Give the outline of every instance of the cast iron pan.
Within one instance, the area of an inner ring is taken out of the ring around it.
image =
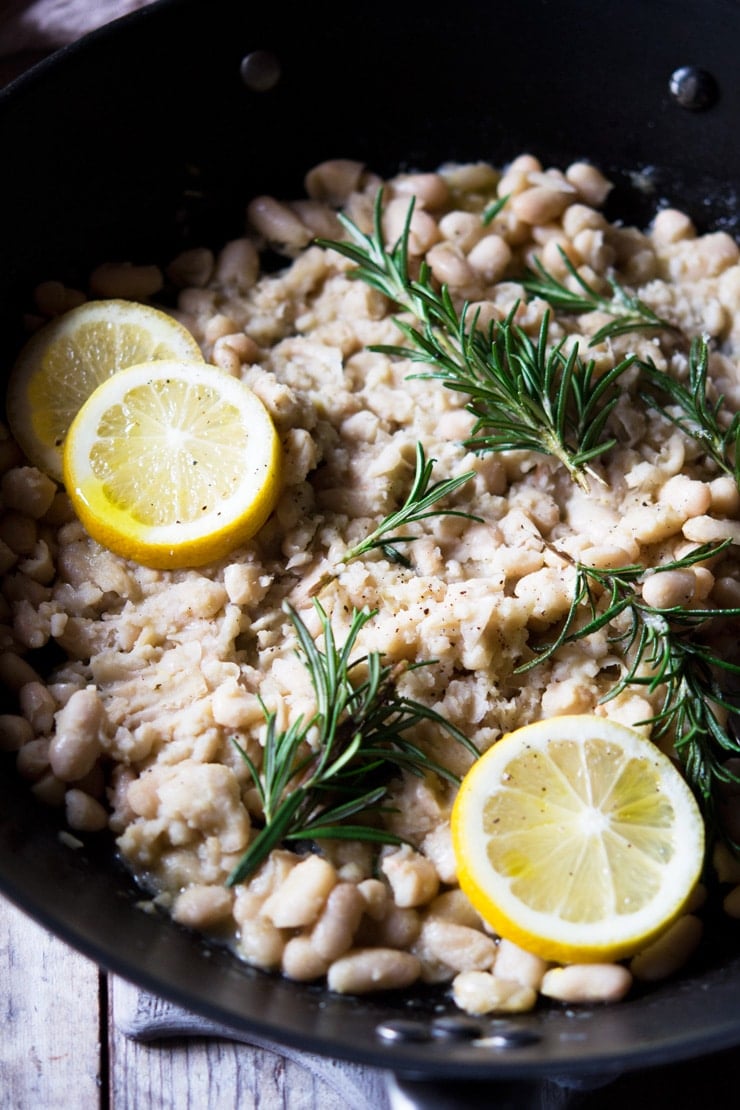
[[[441,7],[398,0],[392,5],[310,4],[289,7],[225,0],[164,0],[93,34],[35,67],[0,94],[3,165],[0,213],[0,339],[6,365],[20,342],[18,322],[37,280],[53,278],[76,284],[101,260],[165,261],[184,245],[218,244],[242,232],[246,199],[257,193],[299,197],[305,170],[326,157],[360,158],[374,170],[433,169],[443,161],[488,159],[498,164],[527,149],[555,166],[586,157],[615,179],[609,214],[643,225],[666,198],[691,212],[699,226],[737,230],[740,147],[735,129],[740,107],[740,5],[722,0],[698,4],[684,0],[519,0],[515,3],[463,0]],[[514,1021],[481,1020],[476,1027],[488,1044],[478,1045],[463,1021],[450,1028],[451,1004],[440,991],[351,999],[255,972],[182,929],[136,908],[138,894],[100,838],[74,852],[59,841],[55,815],[34,805],[9,762],[0,769],[0,889],[26,912],[105,968],[235,1030],[417,1077],[509,1081],[563,1076],[590,1079],[724,1049],[740,1042],[740,948],[720,922],[685,974],[612,1008],[545,1008]]]

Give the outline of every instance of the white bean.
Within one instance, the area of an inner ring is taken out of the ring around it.
[[[500,1012],[500,1013],[527,1012],[534,1007],[537,997],[536,992],[531,988],[514,981],[503,979],[486,971],[473,971],[463,971],[455,977],[452,984],[453,997],[457,1006],[468,1014],[479,1015]]]
[[[248,219],[253,228],[267,240],[280,246],[298,249],[307,246],[311,238],[311,233],[288,206],[269,196],[258,196],[249,203],[247,211]]]
[[[552,968],[545,973],[540,988],[540,993],[546,996],[563,1002],[584,1003],[614,1002],[623,998],[628,992],[632,984],[632,976],[627,968],[620,964],[606,963],[595,963],[591,964],[574,964],[563,967]]]
[[[485,281],[492,284],[502,279],[512,258],[512,251],[505,239],[498,235],[489,234],[480,239],[470,250],[467,256],[467,260],[470,266],[482,276]]]
[[[74,781],[81,778],[91,770],[101,753],[100,732],[104,722],[104,712],[101,700],[95,689],[90,687],[74,692],[68,702],[56,714],[56,732],[50,744],[50,761],[52,769],[57,776],[66,782]]]
[[[80,789],[73,788],[65,791],[65,808],[66,820],[69,827],[77,831],[100,831],[106,828],[108,824],[108,814],[104,807],[94,798]]]
[[[177,287],[182,288],[191,286],[202,287],[206,285],[213,273],[214,265],[214,255],[210,249],[198,247],[183,251],[172,260],[167,268],[167,275]]]
[[[15,510],[35,519],[42,518],[51,506],[57,490],[56,482],[35,467],[27,466],[10,468],[3,476],[0,488],[5,508]]]
[[[434,959],[452,968],[457,972],[473,970],[487,970],[493,966],[496,955],[496,946],[494,940],[478,929],[448,921],[433,918],[426,921],[422,928],[421,941],[424,948]]]
[[[0,714],[0,751],[11,752],[20,750],[26,744],[34,739],[34,729],[28,720],[23,716],[12,714]]]
[[[336,959],[349,949],[351,945],[365,908],[365,900],[355,884],[347,882],[340,882],[331,890],[323,910],[311,933],[311,943],[316,953],[328,963]]]
[[[294,867],[265,902],[263,912],[278,928],[295,928],[313,924],[319,916],[330,892],[337,882],[337,871],[328,861],[317,855],[309,855]]]
[[[137,300],[145,300],[161,291],[164,283],[162,271],[156,265],[138,265],[127,263],[104,263],[97,267],[90,276],[90,290],[94,297],[107,298],[119,298]]]
[[[494,974],[501,979],[514,981],[538,991],[549,965],[544,959],[529,952],[508,939],[503,939],[499,942],[494,967]]]
[[[696,577],[691,569],[686,570],[669,570],[657,572],[646,577],[642,587],[642,593],[643,601],[648,605],[655,608],[669,608],[680,605],[687,606],[694,597],[696,585]]]
[[[676,921],[656,940],[633,958],[630,963],[630,969],[635,978],[641,981],[656,981],[669,977],[684,965],[700,942],[703,930],[703,923],[699,918],[691,914],[685,914]]]
[[[216,263],[215,278],[220,284],[232,289],[238,293],[247,292],[257,281],[260,266],[259,257],[255,244],[249,238],[240,238],[228,242],[219,253]]]
[[[401,849],[385,856],[381,863],[381,869],[388,879],[396,905],[403,908],[415,907],[429,903],[437,894],[439,887],[439,879],[433,863],[419,853],[405,845]]]
[[[172,915],[175,920],[187,927],[202,930],[211,930],[224,923],[231,916],[233,904],[233,895],[225,886],[206,884],[193,884],[178,895],[173,905]]]
[[[565,176],[567,181],[576,187],[579,197],[587,204],[597,208],[602,205],[613,187],[611,182],[593,165],[583,162],[577,162],[572,164],[566,169]]]
[[[315,200],[319,200],[335,206],[341,205],[349,195],[359,188],[364,169],[364,163],[347,159],[331,159],[318,164],[307,173],[304,180],[304,187],[308,196]]]
[[[332,963],[328,970],[327,981],[330,990],[340,993],[360,994],[375,991],[402,989],[411,985],[418,978],[421,968],[420,960],[410,953],[388,948],[369,948],[354,950]]]
[[[299,981],[312,981],[325,975],[330,961],[316,950],[311,938],[302,934],[292,938],[286,943],[282,956],[282,972],[287,978]]]
[[[22,714],[30,723],[34,731],[38,734],[48,734],[52,730],[57,705],[48,688],[42,682],[34,681],[23,686],[19,692],[19,704]]]

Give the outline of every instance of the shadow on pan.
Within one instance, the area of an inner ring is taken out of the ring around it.
[[[163,261],[187,245],[219,245],[243,231],[246,200],[255,193],[300,196],[305,171],[323,158],[353,157],[381,174],[399,169],[435,169],[441,162],[486,160],[498,164],[526,150],[552,165],[592,160],[615,181],[608,215],[644,226],[658,206],[669,202],[690,211],[699,227],[737,231],[740,148],[735,131],[740,95],[735,43],[740,40],[740,6],[729,2],[687,3],[682,0],[630,0],[617,5],[591,0],[519,0],[518,4],[461,0],[441,11],[419,2],[369,7],[318,2],[284,14],[232,0],[162,0],[54,54],[0,93],[0,128],[5,158],[0,230],[0,341],[6,365],[21,340],[19,322],[37,281],[54,278],[77,286],[100,260]],[[60,841],[54,815],[33,805],[8,763],[0,776],[0,889],[41,923],[109,970],[218,1022],[310,1050],[417,1076],[498,1079],[615,1073],[723,1049],[740,1042],[740,962],[720,924],[683,977],[614,1007],[577,1011],[552,1007],[513,1021],[448,1024],[453,1009],[442,992],[422,991],[402,997],[345,998],[255,972],[179,928],[137,908],[138,893],[117,866],[108,845],[94,840],[75,851]]]

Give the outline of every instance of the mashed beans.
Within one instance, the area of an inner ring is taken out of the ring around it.
[[[710,379],[733,411],[740,405],[740,252],[725,232],[698,235],[687,215],[666,207],[646,231],[609,223],[600,210],[610,184],[588,163],[552,170],[525,154],[500,171],[482,162],[381,181],[361,164],[339,160],[315,167],[306,177],[306,196],[289,203],[262,196],[249,202],[245,234],[214,254],[206,248],[187,251],[162,273],[152,267],[100,266],[83,294],[48,281],[36,291],[39,318],[62,311],[86,295],[156,299],[163,284],[178,289],[174,314],[190,328],[208,360],[245,380],[268,405],[285,449],[284,489],[274,515],[248,546],[200,570],[161,572],[126,562],[90,541],[52,480],[28,465],[8,437],[1,443],[0,571],[3,575],[0,677],[18,693],[18,712],[3,719],[2,740],[38,798],[63,809],[73,832],[111,830],[122,858],[158,904],[184,925],[219,938],[251,965],[346,992],[404,988],[417,981],[448,985],[459,1007],[473,1013],[528,1010],[542,994],[570,1002],[621,999],[634,981],[673,972],[699,941],[701,892],[656,953],[641,953],[630,966],[558,969],[490,934],[458,887],[448,831],[453,788],[433,777],[400,776],[391,788],[388,826],[408,842],[402,847],[325,840],[308,856],[279,847],[251,879],[231,890],[224,882],[260,825],[260,800],[233,739],[259,764],[264,740],[263,702],[283,726],[314,709],[313,691],[282,604],[288,600],[315,635],[320,629],[310,591],[328,575],[319,597],[341,643],[354,607],[378,610],[361,634],[361,651],[381,651],[388,662],[435,660],[435,665],[405,672],[400,688],[466,732],[482,752],[508,730],[543,716],[595,711],[634,725],[658,711],[661,692],[634,686],[602,705],[620,662],[606,630],[569,645],[524,675],[515,674],[531,639],[553,629],[569,610],[573,568],[554,549],[591,566],[661,565],[708,541],[732,540],[722,557],[648,581],[649,604],[740,604],[740,494],[672,421],[635,403],[627,387],[609,421],[617,445],[605,458],[603,482],[584,492],[549,458],[525,450],[475,456],[461,445],[474,424],[462,396],[438,382],[411,378],[413,363],[367,349],[402,341],[385,297],[350,277],[351,263],[313,240],[343,235],[335,213],[340,208],[369,233],[377,187],[386,189],[385,232],[390,243],[401,233],[411,197],[416,197],[409,238],[412,267],[425,262],[456,299],[480,305],[482,321],[516,312],[521,327],[536,337],[547,305],[525,297],[518,279],[536,257],[559,279],[569,280],[561,251],[592,285],[610,273],[687,334],[711,336]],[[435,479],[475,474],[454,496],[454,508],[483,519],[438,516],[415,528],[407,568],[376,551],[340,567],[341,555],[403,502],[413,478],[416,443],[435,461]],[[684,380],[688,356],[671,331],[638,331],[599,343],[588,352],[602,371],[632,352]],[[550,338],[585,347],[606,318],[595,312],[577,317],[554,314]],[[416,739],[458,775],[465,773],[470,755],[430,724]],[[66,659],[42,679],[27,656],[51,640]],[[716,861],[733,913],[740,870],[721,850]],[[279,272],[260,272],[260,253],[266,247],[285,256]],[[481,215],[496,197],[508,198],[491,222]]]

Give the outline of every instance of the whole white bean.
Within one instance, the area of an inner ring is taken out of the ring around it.
[[[281,965],[282,957],[286,942],[283,932],[265,918],[257,917],[245,924],[240,931],[237,947],[240,954],[248,963],[264,970],[277,970]]]
[[[350,948],[365,908],[365,900],[354,883],[340,882],[331,890],[323,910],[311,933],[311,944],[316,953],[328,963],[336,959]]]
[[[158,293],[162,288],[164,283],[162,271],[156,265],[137,265],[130,263],[104,263],[94,269],[90,277],[90,290],[94,297],[144,300]]]
[[[481,929],[481,918],[461,889],[457,888],[452,890],[447,890],[437,895],[429,905],[426,911],[427,919],[434,918],[467,926],[474,929]]]
[[[580,199],[587,204],[597,208],[603,204],[612,188],[612,183],[593,165],[583,162],[577,162],[572,164],[566,169],[565,176],[568,182],[576,187]]]
[[[33,682],[40,682],[40,676],[27,660],[13,651],[0,652],[0,682],[5,688],[17,693],[24,685]]]
[[[435,278],[442,284],[454,287],[463,287],[469,285],[475,278],[474,272],[459,247],[449,242],[437,243],[428,251],[426,259]]]
[[[19,774],[24,778],[32,780],[40,778],[49,768],[49,738],[40,737],[29,741],[18,751],[16,759],[16,767]]]
[[[360,994],[375,991],[402,989],[411,985],[419,977],[421,966],[419,959],[410,953],[387,948],[370,948],[368,949],[355,949],[331,964],[328,970],[327,981],[330,990],[340,993],[355,993]]]
[[[258,252],[254,243],[248,238],[241,238],[229,241],[219,253],[216,263],[215,277],[219,284],[233,289],[239,293],[247,292],[257,281],[260,265]]]
[[[546,996],[563,1002],[584,1003],[615,1002],[623,998],[628,992],[632,984],[632,976],[627,968],[620,964],[574,964],[563,967],[552,968],[544,974],[539,992]]]
[[[311,233],[288,206],[269,196],[258,196],[250,202],[247,209],[248,220],[254,229],[267,240],[281,246],[299,249],[307,246],[311,239]]]
[[[381,869],[388,879],[396,905],[403,908],[415,907],[429,903],[437,894],[439,887],[439,878],[432,862],[406,845],[404,847],[385,856],[381,863]]]
[[[64,798],[66,820],[69,827],[77,831],[100,831],[106,828],[108,824],[108,815],[103,805],[84,791],[73,788],[66,790]]]
[[[696,584],[696,578],[692,570],[668,570],[652,574],[645,578],[642,588],[643,601],[648,605],[657,608],[669,608],[680,605],[688,605],[694,597]]]
[[[418,256],[425,254],[440,237],[438,226],[434,218],[422,209],[415,208],[409,224],[408,246],[410,254]],[[408,214],[409,202],[405,197],[398,197],[390,201],[386,207],[383,216],[383,233],[387,243],[395,244],[403,233]]]
[[[533,989],[515,981],[503,979],[486,971],[473,971],[463,971],[454,978],[452,985],[452,993],[456,1005],[466,1013],[477,1015],[500,1012],[501,1013],[526,1012],[532,1009],[536,1003],[537,995]]]
[[[202,287],[206,285],[212,275],[214,267],[214,255],[210,249],[198,247],[183,251],[174,258],[167,267],[167,275],[177,287],[182,288],[191,286]]]
[[[448,184],[440,174],[434,173],[401,174],[393,179],[392,185],[395,194],[408,197],[413,196],[421,206],[433,209],[442,208],[448,204],[450,199],[450,189]]]
[[[478,929],[448,921],[432,918],[425,922],[422,929],[421,940],[425,950],[435,959],[459,972],[473,970],[487,970],[493,966],[496,955],[496,946],[494,940]]]
[[[549,965],[544,959],[529,952],[508,939],[503,939],[499,942],[494,967],[494,972],[497,978],[514,981],[538,991]]]
[[[67,783],[81,778],[91,770],[101,753],[100,731],[104,723],[104,710],[99,696],[94,688],[90,687],[74,692],[68,702],[56,714],[56,731],[50,746],[50,761],[52,769],[57,776]]]
[[[630,969],[635,978],[641,981],[657,981],[668,977],[683,967],[700,942],[703,930],[703,922],[693,914],[685,914],[676,921],[656,940],[631,960]]]
[[[282,953],[282,972],[287,978],[299,981],[312,981],[325,975],[330,961],[316,950],[310,937],[303,935],[299,935],[288,940]]]
[[[56,777],[52,772],[48,772],[39,779],[32,785],[31,790],[32,794],[42,803],[51,807],[62,806],[65,796],[66,784]]]
[[[512,258],[512,252],[507,242],[501,236],[489,234],[480,239],[470,250],[467,256],[468,264],[483,277],[485,281],[492,284],[498,281],[503,277]]]
[[[25,717],[14,714],[0,714],[0,751],[11,752],[20,750],[26,744],[34,739],[34,729],[30,723]]]
[[[358,189],[365,168],[362,162],[346,159],[331,159],[318,164],[308,171],[304,180],[304,188],[310,198],[338,206],[352,193]]]
[[[538,185],[529,188],[513,197],[510,202],[511,209],[515,216],[526,223],[532,225],[541,225],[559,217],[565,210],[571,198],[570,194],[562,190],[544,185]]]
[[[232,893],[225,886],[206,884],[194,884],[180,893],[173,904],[172,917],[181,924],[191,928],[202,930],[210,930],[225,922],[231,916],[233,903]]]
[[[319,916],[330,893],[337,881],[336,869],[328,861],[317,855],[309,855],[295,866],[266,901],[262,913],[271,920],[274,925],[280,928],[295,928],[313,924]]]
[[[34,681],[28,683],[21,688],[18,695],[20,708],[23,715],[30,723],[34,731],[38,734],[49,734],[53,726],[57,705],[47,686],[43,682]]]
[[[682,240],[695,238],[696,230],[691,220],[687,214],[672,208],[665,208],[656,214],[651,230],[651,238],[658,248],[662,248]]]
[[[465,252],[469,252],[480,239],[487,233],[479,215],[473,213],[458,210],[454,210],[442,216],[439,222],[438,229],[444,240],[449,241],[460,247]]]
[[[0,490],[5,508],[14,510],[36,519],[42,518],[51,506],[57,490],[56,482],[33,466],[13,467],[3,474]]]

